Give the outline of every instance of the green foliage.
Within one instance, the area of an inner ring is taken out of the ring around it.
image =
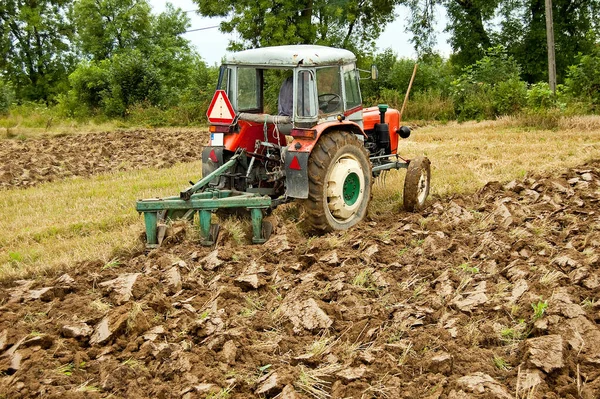
[[[17,101],[28,100],[37,101],[42,100],[46,102],[52,101],[56,95],[67,88],[67,77],[74,63],[74,52],[70,45],[70,41],[73,36],[73,30],[69,18],[72,0],[5,0],[0,3],[0,45],[3,55],[0,59],[0,69],[3,73],[5,78],[13,84]]]
[[[14,91],[10,83],[6,82],[2,79],[0,79],[0,115],[8,113],[10,105],[11,105],[14,99]]]
[[[145,47],[152,32],[151,27],[151,8],[146,0],[77,0],[74,7],[74,23],[76,27],[79,45],[84,53],[89,54],[96,60],[101,60],[109,58],[116,52],[120,50]]]
[[[520,68],[512,56],[508,55],[503,47],[498,46],[489,49],[486,55],[474,64],[464,68],[462,75],[452,83],[457,116],[459,120],[474,119],[480,120],[497,116],[516,113],[526,104],[526,84],[519,79]]]
[[[371,49],[374,41],[386,25],[394,20],[394,6],[403,2],[399,0],[337,0],[333,1],[319,0],[283,0],[275,2],[259,2],[252,0],[229,0],[215,1],[193,0],[199,7],[199,14],[210,17],[227,17],[226,21],[221,23],[221,31],[228,33],[236,32],[239,39],[231,42],[229,48],[235,50],[285,44],[320,44],[346,48],[360,52]]]
[[[527,107],[531,109],[536,110],[552,107],[556,105],[556,100],[554,94],[550,88],[548,83],[544,82],[539,82],[531,85],[527,93]]]
[[[588,101],[596,108],[600,103],[600,48],[596,47],[594,51],[590,54],[580,56],[578,62],[570,67],[568,72],[568,76],[565,83],[565,88],[568,93],[574,97]]]
[[[542,301],[541,299],[536,303],[531,305],[533,309],[534,313],[533,318],[534,321],[540,319],[544,314],[548,306],[548,302],[546,301]]]

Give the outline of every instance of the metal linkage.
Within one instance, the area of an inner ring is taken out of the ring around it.
[[[216,210],[224,208],[245,208],[250,210],[253,232],[253,243],[264,243],[270,236],[273,227],[267,222],[263,222],[263,212],[269,209],[272,205],[272,200],[268,195],[263,196],[258,193],[242,192],[231,190],[209,190],[201,191],[213,179],[225,173],[236,163],[243,152],[235,155],[227,162],[186,190],[181,192],[179,196],[175,196],[157,199],[146,199],[137,201],[136,206],[137,211],[144,214],[146,232],[147,248],[154,248],[161,244],[165,232],[158,230],[164,226],[165,215],[182,215],[189,220],[194,220],[194,214],[198,211],[201,243],[203,245],[213,245],[216,241],[219,230],[219,224],[211,224],[212,214]]]

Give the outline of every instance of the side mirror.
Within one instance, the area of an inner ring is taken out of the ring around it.
[[[378,78],[378,70],[376,65],[372,65],[371,68],[371,79],[373,80],[377,80]]]

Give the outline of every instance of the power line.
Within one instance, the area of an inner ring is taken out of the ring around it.
[[[201,31],[210,29],[219,28],[219,25],[213,25],[215,26],[210,26],[206,27],[198,28],[185,31],[184,33],[194,32],[197,31]]]

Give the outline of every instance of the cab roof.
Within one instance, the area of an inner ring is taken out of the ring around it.
[[[231,54],[226,57],[224,63],[230,65],[244,65],[274,67],[320,66],[333,65],[341,65],[356,61],[355,55],[351,52],[347,50],[317,45],[287,45],[281,46],[267,47],[247,50]]]

